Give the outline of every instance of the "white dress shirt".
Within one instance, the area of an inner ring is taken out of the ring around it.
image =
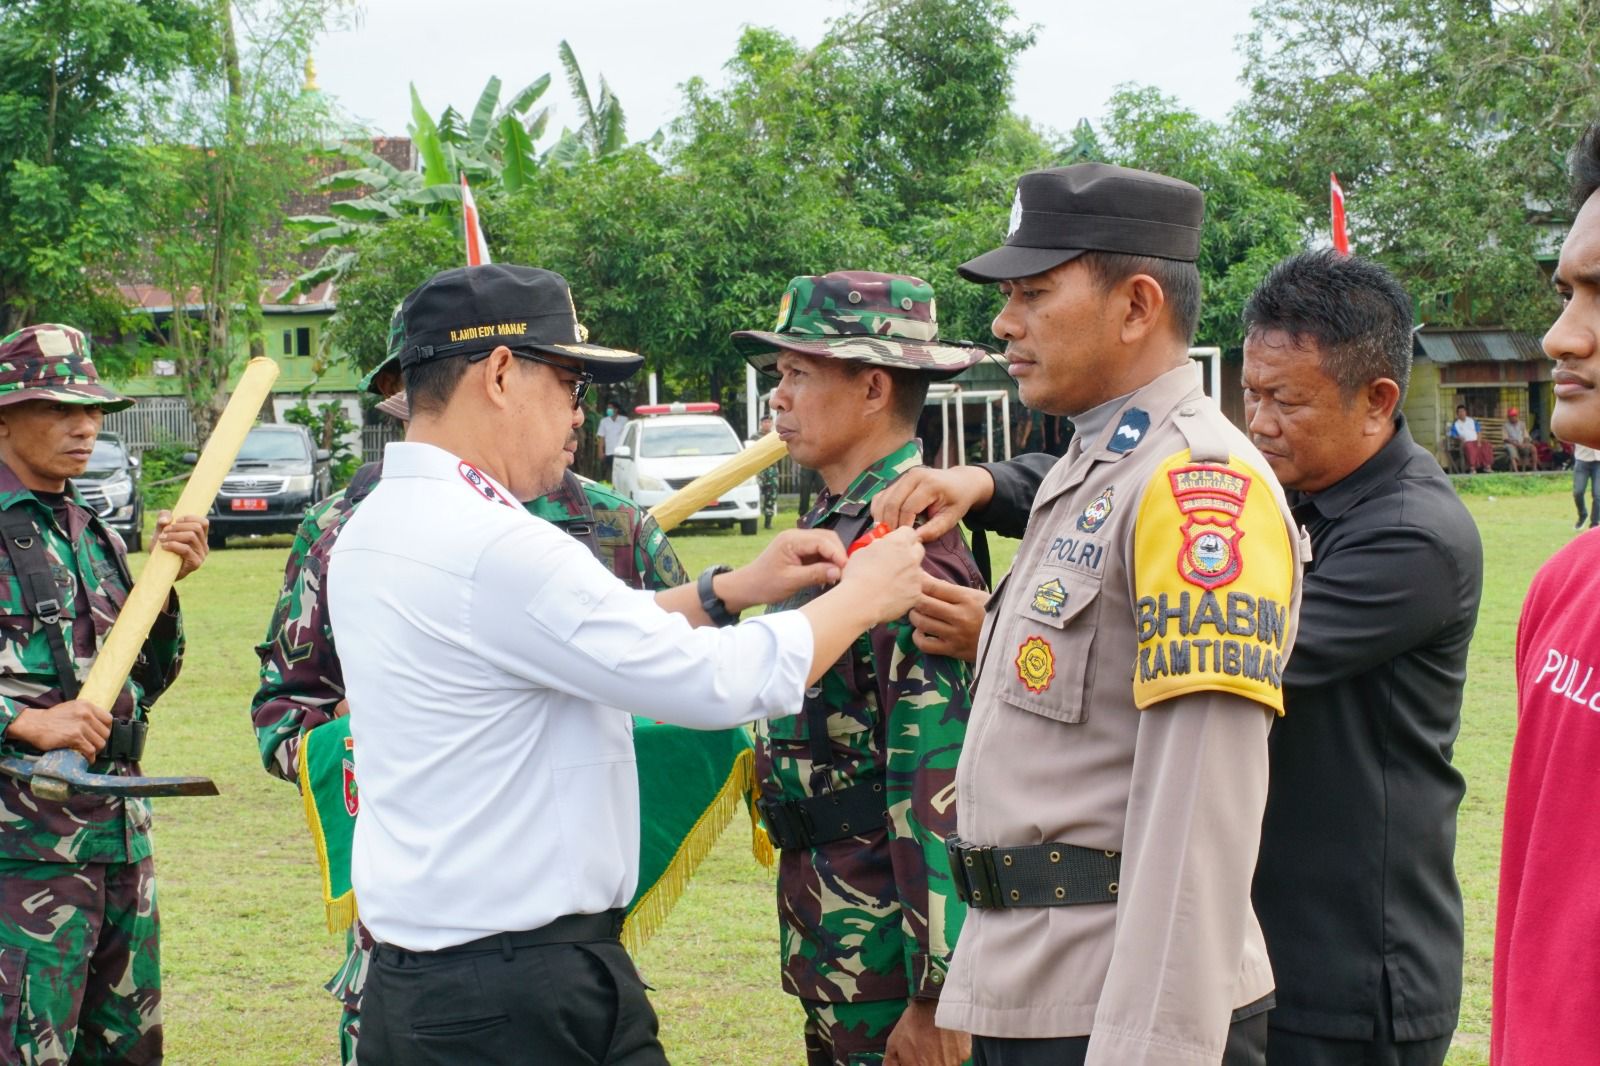
[[[352,876],[361,917],[379,941],[414,950],[438,950],[494,933],[538,928],[561,916],[624,907],[636,890],[640,847],[638,785],[628,708],[653,718],[696,728],[724,728],[800,708],[814,645],[809,621],[797,611],[765,615],[726,629],[696,628],[613,577],[581,543],[517,505],[507,490],[445,450],[420,443],[392,443],[385,450],[384,477],[342,532],[329,563],[329,609],[343,666],[360,775],[361,805],[353,844]]]
[[[611,456],[620,442],[629,421],[618,414],[600,419],[599,433],[603,441],[605,456]]]

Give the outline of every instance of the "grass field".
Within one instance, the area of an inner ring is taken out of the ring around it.
[[[300,1066],[337,1062],[336,1004],[320,987],[342,958],[343,940],[324,931],[311,845],[294,788],[262,772],[246,714],[258,666],[251,648],[264,629],[279,584],[287,537],[214,553],[208,566],[182,585],[191,648],[182,678],[157,707],[147,768],[152,773],[207,773],[223,790],[219,799],[158,800],[156,841],[162,906],[168,1060],[177,1066]],[[1491,946],[1502,800],[1514,724],[1513,637],[1520,602],[1536,567],[1571,537],[1571,500],[1556,482],[1515,496],[1483,494],[1493,483],[1483,480],[1466,500],[1484,535],[1487,579],[1456,760],[1469,781],[1456,858],[1467,899],[1467,990],[1452,1065],[1486,1063]],[[655,993],[669,1055],[676,1064],[783,1066],[801,1061],[798,1010],[778,991],[771,876],[750,859],[748,834],[738,822],[724,837],[666,926],[638,960]],[[742,562],[767,539],[707,532],[674,537],[690,574],[715,561]],[[1000,542],[995,566],[1008,566],[1015,544]]]

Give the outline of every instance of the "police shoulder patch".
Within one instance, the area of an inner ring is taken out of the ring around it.
[[[1282,712],[1282,673],[1288,649],[1289,613],[1295,588],[1297,555],[1269,479],[1236,457],[1223,462],[1197,462],[1184,450],[1162,463],[1146,488],[1134,526],[1133,567],[1138,653],[1133,679],[1135,702],[1142,709],[1177,695],[1208,690],[1235,692]]]

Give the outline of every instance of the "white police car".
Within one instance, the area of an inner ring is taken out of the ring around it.
[[[613,488],[647,510],[741,451],[745,446],[728,422],[716,413],[720,406],[714,403],[677,403],[640,406],[634,410],[634,419],[628,423],[613,458]],[[694,514],[686,521],[730,525],[737,522],[743,535],[757,533],[759,516],[759,487],[753,478],[729,490]]]

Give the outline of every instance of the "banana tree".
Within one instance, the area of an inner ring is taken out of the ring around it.
[[[359,261],[353,246],[358,237],[375,232],[383,223],[406,214],[435,215],[452,224],[460,198],[459,175],[465,173],[473,184],[515,192],[530,180],[542,162],[533,148],[549,122],[549,108],[533,108],[551,83],[546,73],[501,105],[502,81],[491,76],[468,119],[449,107],[435,120],[411,85],[412,119],[409,129],[420,169],[399,169],[365,146],[346,142],[332,150],[333,156],[354,164],[323,179],[321,187],[332,192],[359,191],[361,195],[330,203],[327,214],[301,215],[288,220],[307,246],[326,250],[318,264],[295,280],[295,290],[304,292],[323,282],[343,280]]]

